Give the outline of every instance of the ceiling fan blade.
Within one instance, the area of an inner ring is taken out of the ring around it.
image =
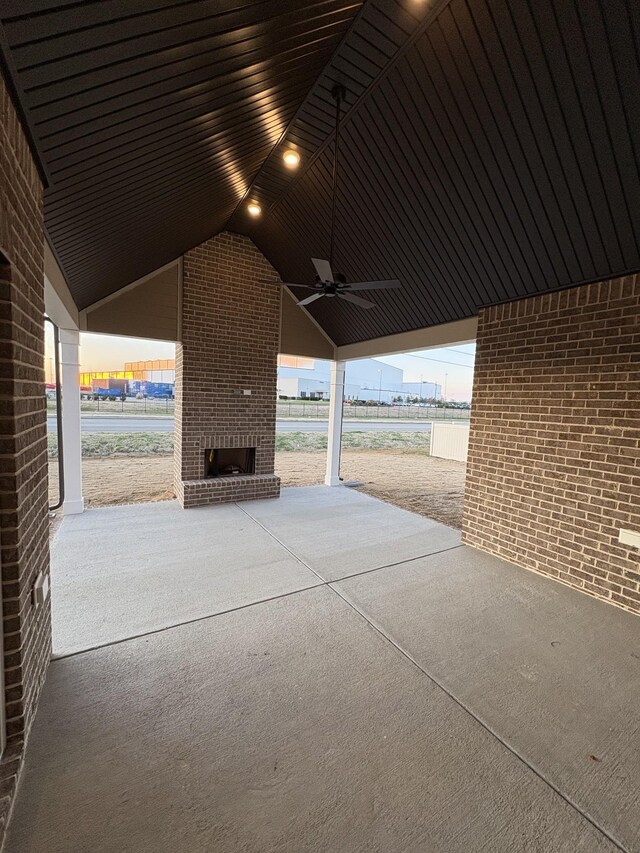
[[[272,280],[261,280],[256,283],[261,284],[272,284],[289,287],[303,288],[308,289],[317,290],[316,286],[309,285],[300,283],[294,283]]]
[[[283,286],[289,287],[309,289],[314,290],[318,290],[318,286],[298,283],[282,282]]]
[[[329,263],[327,260],[312,258],[312,261],[322,282],[334,282],[334,277]]]
[[[350,283],[346,286],[349,291],[356,290],[394,289],[401,288],[403,284],[398,280],[388,280],[384,281],[369,281]]]
[[[297,303],[298,306],[305,306],[318,299],[325,295],[322,291],[321,293],[317,293],[310,296],[302,300]]]
[[[335,295],[340,298],[350,302],[360,307],[368,309],[372,308],[377,307],[376,304],[370,301],[346,292],[339,292]]]

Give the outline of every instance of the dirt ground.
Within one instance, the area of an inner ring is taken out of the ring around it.
[[[461,526],[465,471],[465,464],[404,451],[343,449],[341,471],[343,479],[361,482],[360,490],[401,507],[424,515],[456,528]],[[105,458],[87,458],[83,460],[84,495],[87,507],[170,499],[172,496],[173,457],[163,455],[142,457],[116,456]],[[276,454],[276,473],[281,477],[283,486],[297,486],[321,483],[324,477],[325,452],[282,452]],[[57,459],[50,460],[50,492],[54,501],[57,494]]]
[[[341,460],[341,475],[345,481],[361,481],[360,491],[457,528],[461,528],[465,475],[465,464],[397,450],[343,450]],[[326,454],[322,452],[300,453],[289,452],[276,454],[276,473],[281,477],[283,485],[292,486],[323,482],[325,470]]]

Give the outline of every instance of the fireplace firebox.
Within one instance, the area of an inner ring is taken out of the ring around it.
[[[255,473],[255,447],[248,448],[214,448],[206,449],[204,454],[205,478],[246,475]]]

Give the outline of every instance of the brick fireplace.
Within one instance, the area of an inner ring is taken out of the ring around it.
[[[176,355],[175,491],[184,508],[207,504],[279,496],[280,482],[274,473],[276,384],[280,318],[280,288],[256,284],[259,279],[277,279],[277,274],[251,241],[242,235],[222,233],[184,255],[181,317],[182,332]]]

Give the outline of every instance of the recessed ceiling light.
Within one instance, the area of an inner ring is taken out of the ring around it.
[[[250,202],[247,207],[247,210],[250,216],[255,217],[259,217],[262,211],[261,207],[258,203],[254,202]]]
[[[297,168],[300,162],[300,156],[298,152],[290,149],[285,151],[283,155],[283,159],[286,166],[291,169]]]

